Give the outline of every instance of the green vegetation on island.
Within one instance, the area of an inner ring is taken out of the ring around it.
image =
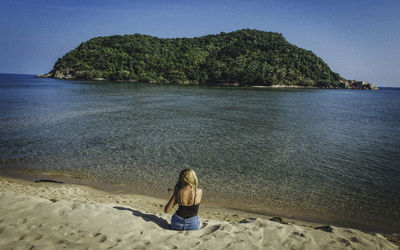
[[[312,52],[293,45],[286,41],[282,34],[248,29],[227,33],[223,33],[193,38],[160,38],[139,34],[119,36],[97,37],[83,43],[57,60],[53,69],[44,77],[91,80],[95,79],[126,80],[143,82],[230,85],[291,85],[315,87],[345,87],[345,80],[338,74],[330,70],[327,64]]]

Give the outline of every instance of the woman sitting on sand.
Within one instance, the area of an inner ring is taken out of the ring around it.
[[[174,193],[164,208],[164,212],[167,213],[177,204],[180,205],[178,209],[171,219],[171,223],[172,229],[177,230],[198,230],[201,226],[201,221],[198,216],[198,211],[202,196],[202,190],[199,188],[197,188],[198,182],[196,175],[193,169],[185,169],[180,172],[178,181],[175,186]]]

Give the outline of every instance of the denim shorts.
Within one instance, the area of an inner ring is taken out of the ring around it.
[[[202,223],[198,216],[191,217],[187,219],[185,219],[179,216],[176,213],[172,216],[171,221],[171,226],[173,230],[195,230],[200,229]]]

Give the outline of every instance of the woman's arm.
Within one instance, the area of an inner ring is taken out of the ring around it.
[[[175,191],[174,193],[166,205],[164,209],[164,212],[167,213],[177,204],[176,193]]]

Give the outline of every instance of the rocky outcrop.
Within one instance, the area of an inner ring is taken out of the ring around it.
[[[379,89],[376,85],[365,81],[351,80],[343,80],[342,83],[342,88],[349,89],[354,89],[371,90],[377,90]]]
[[[64,68],[60,70],[53,70],[47,74],[41,75],[36,75],[36,77],[43,78],[48,78],[65,79],[74,79],[77,77],[74,77],[71,69],[67,68]]]
[[[34,76],[37,78],[50,78],[53,76],[49,73],[47,74],[42,75],[38,74]]]
[[[69,68],[65,67],[67,68],[62,68],[58,70],[54,70],[51,72],[49,73],[51,74],[53,78],[60,79],[72,79],[76,78],[73,73],[73,70]]]

